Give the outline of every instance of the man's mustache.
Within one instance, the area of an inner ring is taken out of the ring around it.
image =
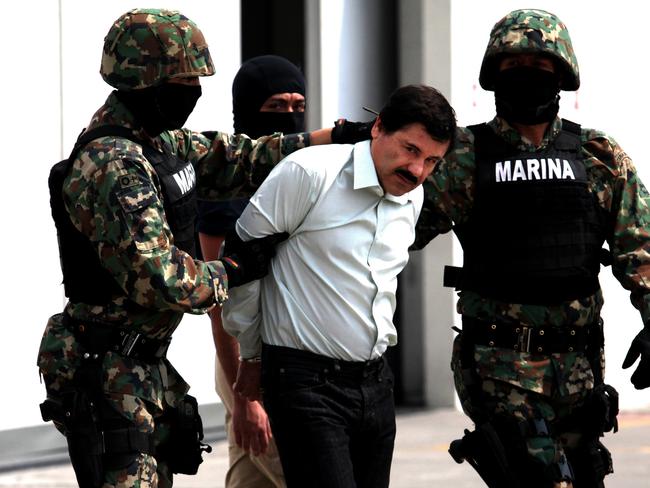
[[[416,177],[408,171],[404,169],[397,169],[395,172],[414,184],[416,184],[418,181],[417,177]]]

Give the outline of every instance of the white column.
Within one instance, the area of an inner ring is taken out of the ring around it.
[[[445,264],[452,264],[454,256],[454,243],[450,234],[437,237],[424,250],[412,253],[410,263],[400,279],[401,335],[405,400],[421,398],[427,406],[436,407],[453,406],[455,397],[450,368],[451,347],[453,334],[450,328],[457,319],[455,315],[453,290],[442,287],[442,274]],[[451,0],[405,0],[399,3],[399,84],[422,83],[436,87],[451,101]]]

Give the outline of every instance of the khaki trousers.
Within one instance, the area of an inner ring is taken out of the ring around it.
[[[236,444],[232,423],[232,414],[234,403],[232,385],[229,386],[223,370],[217,358],[215,370],[215,378],[216,390],[222,401],[226,411],[226,428],[229,451],[229,467],[226,477],[225,488],[286,488],[285,481],[280,460],[275,441],[271,440],[267,452],[259,456],[255,456],[245,451]]]

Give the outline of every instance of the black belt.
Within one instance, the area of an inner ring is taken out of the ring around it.
[[[365,378],[382,369],[385,362],[384,356],[365,361],[350,361],[333,358],[306,351],[293,348],[263,344],[262,355],[262,362],[268,361],[280,367],[284,364],[297,365],[308,369],[317,370],[324,373],[330,373],[360,379]]]
[[[548,354],[570,352],[583,352],[592,347],[599,347],[603,345],[602,329],[599,323],[578,327],[573,326],[561,327],[542,326],[532,327],[521,324],[508,324],[496,321],[485,321],[463,316],[463,334],[469,334],[469,340],[475,344],[511,349],[519,352]]]
[[[146,362],[154,362],[165,357],[171,341],[171,337],[162,340],[150,338],[137,331],[131,330],[121,327],[91,320],[79,320],[64,314],[63,324],[71,330],[76,339],[89,354],[102,354],[109,351],[116,353],[122,356],[137,359]]]
[[[127,453],[136,451],[145,454],[154,455],[156,451],[153,435],[139,431],[136,427],[121,428],[123,429],[108,430],[102,431],[102,436],[104,448],[104,452],[109,454],[116,453]]]

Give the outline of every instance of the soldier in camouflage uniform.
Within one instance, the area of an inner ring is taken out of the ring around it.
[[[623,366],[630,367],[640,355],[641,360],[631,380],[637,389],[650,387],[650,221],[649,196],[629,157],[610,135],[558,118],[559,91],[579,89],[578,65],[566,26],[554,15],[540,10],[513,10],[493,27],[480,72],[480,86],[495,93],[497,116],[490,122],[457,130],[456,146],[425,182],[425,202],[417,227],[416,248],[422,248],[437,235],[454,229],[464,250],[463,267],[446,269],[445,280],[460,290],[457,310],[463,317],[463,328],[455,340],[452,361],[455,383],[464,410],[477,428],[452,444],[449,451],[459,463],[467,459],[490,487],[604,487],[603,477],[612,470],[611,457],[598,438],[616,427],[617,397],[615,390],[603,382],[604,366],[601,308],[604,301],[597,277],[603,242],[607,241],[614,275],[631,294],[631,301],[640,311],[645,327],[635,338]]]
[[[231,256],[220,261],[201,262],[192,258],[196,195],[205,200],[252,193],[277,161],[293,150],[315,143],[330,142],[331,129],[286,136],[262,137],[256,140],[217,132],[208,136],[182,128],[200,95],[199,77],[213,75],[214,69],[205,39],[196,24],[178,12],[155,9],[135,9],[118,18],[106,35],[100,72],[105,81],[116,89],[92,118],[86,132],[81,135],[57,188],[51,173],[53,214],[57,225],[66,294],[70,300],[62,313],[49,318],[38,353],[38,366],[49,395],[41,410],[67,437],[72,463],[81,486],[151,487],[172,485],[172,472],[195,472],[201,460],[201,430],[195,404],[186,397],[189,386],[165,358],[167,346],[184,313],[201,314],[228,299],[228,288],[265,274],[273,243],[241,244]],[[179,424],[190,425],[190,431],[174,430]]]

